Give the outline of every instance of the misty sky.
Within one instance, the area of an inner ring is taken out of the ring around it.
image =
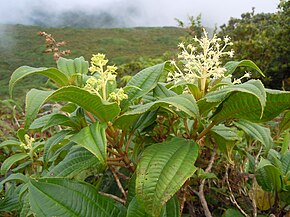
[[[93,14],[103,12],[107,12],[121,20],[124,27],[141,26],[177,26],[177,22],[173,19],[176,18],[187,22],[187,16],[193,16],[202,15],[202,20],[204,25],[211,27],[215,25],[219,26],[227,22],[230,17],[240,18],[241,13],[250,12],[252,7],[256,7],[256,12],[276,12],[280,0],[94,0],[8,0],[0,0],[0,23],[17,24],[33,24],[36,19],[39,19],[39,12],[45,12],[49,14],[51,25],[58,22],[56,14],[74,10],[83,11]]]

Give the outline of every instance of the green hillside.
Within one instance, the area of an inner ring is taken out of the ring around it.
[[[17,67],[24,65],[38,67],[47,66],[45,67],[56,66],[51,54],[44,54],[45,47],[43,38],[37,35],[37,32],[44,31],[52,34],[57,41],[67,41],[66,48],[72,51],[70,58],[82,56],[89,60],[92,54],[100,52],[105,53],[112,63],[118,65],[136,60],[142,57],[157,57],[161,55],[165,52],[173,52],[177,50],[177,46],[180,37],[186,34],[185,29],[172,27],[144,28],[129,28],[101,29],[59,28],[44,28],[35,26],[13,25],[0,25],[0,96],[4,98],[8,97],[8,81],[11,74]],[[20,87],[16,89],[16,95],[21,93],[23,96],[23,89],[27,89],[33,86],[43,84],[46,79],[39,76],[35,78],[32,77],[22,82]]]

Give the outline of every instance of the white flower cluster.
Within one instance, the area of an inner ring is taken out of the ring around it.
[[[24,137],[25,143],[21,143],[20,146],[24,148],[26,150],[30,151],[32,149],[32,145],[35,140],[35,139],[31,137],[27,134],[25,134]]]
[[[189,83],[194,83],[198,79],[214,78],[214,79],[226,77],[225,75],[226,69],[221,66],[221,57],[226,56],[233,57],[235,51],[225,51],[225,47],[232,45],[229,37],[225,37],[223,40],[219,38],[215,35],[210,40],[206,31],[204,29],[204,36],[199,40],[196,36],[194,39],[198,46],[194,46],[192,43],[186,46],[182,43],[177,46],[182,50],[178,57],[183,63],[184,67],[183,71],[179,69],[175,61],[170,62],[175,66],[176,70],[175,72],[168,75],[168,81],[173,81],[176,83],[183,80]]]

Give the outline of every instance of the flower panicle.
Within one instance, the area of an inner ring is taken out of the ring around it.
[[[115,101],[119,104],[123,99],[127,99],[128,95],[123,92],[125,91],[121,88],[111,93],[108,93],[108,99],[107,98],[107,86],[108,82],[115,82],[116,80],[117,72],[116,72],[118,68],[116,66],[112,65],[107,65],[108,61],[105,56],[105,54],[97,53],[99,54],[94,54],[91,59],[91,65],[89,68],[90,73],[91,71],[92,76],[91,76],[87,79],[86,84],[84,88],[86,90],[93,94],[97,95],[103,99],[103,100],[111,100]]]
[[[189,83],[194,83],[198,79],[204,79],[211,78],[216,79],[220,78],[227,77],[226,73],[226,69],[221,66],[221,57],[225,56],[234,57],[234,50],[226,51],[225,49],[233,44],[230,41],[230,37],[227,36],[222,39],[214,35],[211,39],[208,37],[208,33],[204,30],[204,36],[200,39],[196,37],[193,39],[195,43],[186,45],[183,43],[181,43],[177,46],[181,49],[180,55],[179,53],[178,58],[183,64],[183,71],[178,67],[175,61],[170,61],[176,70],[168,76],[168,81],[173,81],[176,83],[180,81],[180,80],[184,80]]]

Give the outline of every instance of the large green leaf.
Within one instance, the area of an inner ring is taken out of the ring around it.
[[[193,117],[198,117],[199,113],[197,105],[195,100],[191,95],[183,94],[184,95],[180,95],[164,98],[161,99],[153,102],[138,106],[134,109],[125,113],[116,120],[115,125],[119,127],[120,128],[124,129],[128,127],[134,123],[138,118],[141,115],[148,111],[153,110],[159,107],[164,107],[168,108],[173,106],[177,108],[178,110],[183,112],[187,114],[188,116]]]
[[[8,171],[11,167],[11,166],[17,162],[29,157],[29,155],[25,153],[18,153],[16,154],[15,154],[6,159],[2,164],[1,169],[1,173],[2,175],[7,173]]]
[[[263,189],[264,190],[270,192],[274,192],[272,191],[278,192],[281,190],[282,186],[282,175],[278,168],[273,165],[268,161],[264,159],[262,159],[258,166],[258,168],[256,172],[256,179],[258,183]]]
[[[0,193],[3,189],[3,185],[7,182],[13,181],[17,181],[24,182],[24,183],[28,182],[28,178],[24,175],[20,173],[14,173],[16,174],[12,174],[10,175],[6,178],[0,182]]]
[[[61,131],[56,133],[52,136],[45,142],[44,147],[43,160],[45,164],[51,159],[53,155],[56,150],[55,146],[59,145],[60,143],[64,141],[66,136],[70,133],[70,131],[64,130]]]
[[[35,180],[31,179],[29,186],[29,198],[32,210],[38,217],[57,216],[68,217],[102,216],[103,217],[122,217],[126,215],[125,209],[122,205],[117,203],[110,198],[100,195],[94,187],[86,183],[82,183],[60,178],[43,178],[45,179]]]
[[[71,102],[76,104],[82,107],[89,112],[95,115],[102,122],[106,122],[112,119],[118,115],[120,111],[120,109],[117,103],[111,103],[104,101],[98,96],[91,93],[81,88],[73,86],[67,86],[54,91],[45,91],[33,89],[28,92],[26,99],[26,118],[25,127],[27,128],[35,118],[41,106],[48,100],[59,101]]]
[[[177,138],[175,138],[170,141],[158,144],[154,144],[147,148],[143,153],[137,168],[136,189],[136,195],[138,202],[145,210],[149,214],[157,217],[160,213],[163,205],[176,193],[188,178],[192,176],[196,169],[194,163],[198,155],[198,145],[193,141]]]
[[[23,78],[30,75],[37,74],[43,75],[48,77],[50,79],[57,83],[60,86],[64,86],[69,84],[69,81],[67,76],[56,68],[37,68],[26,66],[22,66],[20,67],[14,71],[9,82],[10,97],[12,94],[13,88],[18,81]]]
[[[235,71],[237,67],[248,67],[254,69],[260,73],[260,74],[264,76],[264,75],[257,65],[253,62],[250,60],[243,60],[241,61],[230,61],[225,64],[224,67],[227,71],[226,70],[226,75],[231,75]]]
[[[7,146],[18,146],[22,143],[20,141],[14,140],[5,140],[7,141],[2,141],[4,142],[0,143],[0,149]]]
[[[85,171],[86,170],[94,167],[95,171],[100,165],[99,159],[97,158],[90,152],[84,148],[74,146],[62,161],[58,164],[49,169],[49,176],[56,177],[61,177],[72,178],[79,174],[80,173]]]
[[[266,105],[264,109],[263,117],[258,121],[260,122],[264,122],[269,121],[276,117],[284,111],[290,109],[290,91],[282,91],[276,90],[266,89],[267,98],[266,99]]]
[[[126,92],[128,96],[128,100],[122,102],[122,107],[126,107],[134,100],[138,98],[143,96],[155,88],[162,75],[164,74],[164,68],[166,63],[162,63],[150,67],[143,70],[138,73],[134,76],[132,78],[127,84],[128,85],[125,86],[130,87]]]
[[[234,147],[238,140],[240,140],[240,139],[237,133],[237,130],[234,128],[227,127],[223,125],[215,125],[210,131],[210,132],[218,146],[220,150],[221,151],[227,155],[229,161],[232,162],[231,158],[231,154]]]
[[[210,92],[205,96],[206,101],[209,102],[220,102],[224,100],[228,97],[229,98],[234,94],[242,94],[251,95],[257,99],[260,105],[261,111],[262,113],[266,102],[266,92],[262,83],[258,80],[250,80],[242,84],[234,85],[230,85],[220,89],[216,91]]]
[[[73,59],[68,59],[61,57],[60,57],[57,62],[57,66],[60,71],[61,71],[69,77],[72,77],[73,75],[80,74],[87,74],[89,66],[89,65],[88,61],[85,61],[84,57],[81,57]]]
[[[180,215],[179,208],[179,202],[177,197],[175,196],[169,200],[163,207],[160,215],[158,216],[161,217],[179,217]],[[140,206],[135,196],[130,203],[128,207],[127,213],[126,217],[151,217],[151,215],[147,214],[144,209],[144,208]]]
[[[99,122],[95,122],[95,123],[82,129],[81,131],[70,138],[70,140],[82,146],[88,150],[96,156],[99,160],[102,165],[106,164],[106,157],[107,143],[105,131],[107,127],[105,123],[101,124]]]
[[[268,151],[270,149],[273,143],[273,138],[272,140],[270,129],[262,126],[256,123],[253,123],[249,121],[244,120],[240,120],[234,123],[237,127],[243,130],[243,131],[254,139],[259,141],[263,144],[264,144]]]
[[[281,171],[284,176],[286,176],[287,173],[290,172],[290,151],[288,151],[288,152],[284,154],[281,158],[282,167],[282,171]]]
[[[53,114],[47,121],[45,125],[43,126],[42,131],[43,131],[53,126],[59,125],[71,127],[74,129],[78,129],[81,127],[69,117],[65,115],[61,114]]]
[[[32,89],[27,93],[26,98],[26,103],[25,108],[26,112],[25,123],[25,129],[27,129],[36,117],[41,107],[52,93],[54,92],[52,91],[45,91],[34,89]]]

